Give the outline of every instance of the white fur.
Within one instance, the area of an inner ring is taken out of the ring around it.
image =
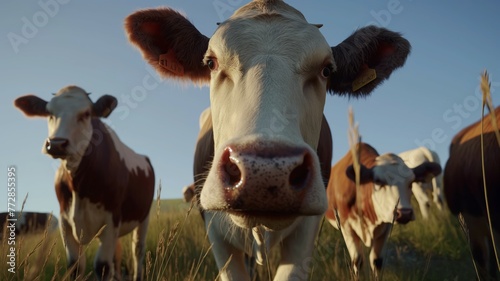
[[[74,86],[70,86],[62,89],[49,101],[46,107],[51,115],[48,119],[48,138],[64,138],[68,140],[69,144],[67,148],[67,157],[61,160],[66,169],[73,174],[76,170],[90,142],[92,135],[92,127],[90,117],[83,120],[78,119],[80,115],[86,112],[91,112],[92,108],[92,103],[87,96],[87,93],[81,88]],[[45,145],[42,151],[45,153]]]
[[[424,219],[428,219],[429,213],[430,201],[427,193],[432,192],[434,202],[439,210],[443,210],[443,204],[444,200],[442,190],[443,175],[442,173],[437,176],[424,182],[414,182],[412,185],[412,192],[419,205],[421,213]],[[435,163],[440,165],[440,159],[436,152],[424,147],[420,147],[400,153],[398,154],[405,162],[408,167],[413,168],[427,162]]]
[[[327,207],[325,188],[319,170],[319,163],[315,151],[319,139],[323,109],[326,96],[326,80],[319,76],[326,62],[333,64],[331,48],[316,27],[307,23],[300,13],[285,9],[278,11],[289,19],[278,17],[271,27],[264,21],[246,17],[253,12],[243,8],[236,12],[230,20],[222,24],[211,38],[205,60],[216,57],[219,68],[211,73],[210,96],[215,146],[214,161],[201,193],[201,204],[204,208],[213,209],[225,208],[226,204],[217,174],[218,170],[217,162],[228,145],[235,145],[257,146],[261,143],[279,142],[307,149],[314,159],[313,180],[304,197],[301,212],[319,214],[324,212]],[[250,228],[259,224],[257,223],[245,225]],[[237,28],[230,28],[234,24],[238,24]],[[247,28],[252,32],[241,32]]]
[[[125,164],[127,166],[128,170],[138,175],[138,170],[144,171],[146,178],[150,172],[150,166],[145,157],[136,153],[126,145],[122,142],[121,142],[116,134],[109,126],[105,125],[113,141],[116,150],[119,154],[121,159]]]
[[[271,248],[279,243],[281,246],[281,260],[274,280],[307,280],[312,270],[311,264],[314,247],[314,243],[322,216],[323,215],[303,217],[298,217],[291,225],[284,229],[277,231],[268,231],[261,227],[256,227],[252,229],[247,229],[235,227],[231,220],[219,212],[215,212],[205,211],[205,225],[208,232],[208,236],[212,244],[212,249],[219,269],[225,268],[221,273],[221,280],[250,280],[248,269],[245,265],[244,258],[245,253],[256,258],[258,264],[263,264]]]
[[[377,219],[374,224],[365,217],[353,212],[346,218],[341,226],[342,233],[352,261],[355,274],[358,274],[359,268],[359,264],[363,259],[363,251],[361,242],[367,247],[371,248],[369,260],[372,270],[375,274],[379,274],[373,263],[374,260],[382,257],[382,251],[390,230],[395,219],[394,214],[395,209],[412,209],[410,201],[410,184],[415,178],[413,171],[405,165],[402,159],[396,155],[391,153],[379,155],[376,159],[376,164],[373,168],[374,178],[381,180],[388,184],[382,186],[375,184],[371,199],[373,203]],[[339,228],[338,222],[335,220],[327,219],[335,228]]]

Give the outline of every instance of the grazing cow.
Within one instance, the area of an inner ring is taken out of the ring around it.
[[[276,280],[307,279],[309,271],[308,262],[312,256],[314,240],[327,205],[323,170],[329,170],[331,164],[318,150],[318,146],[327,146],[331,136],[321,140],[320,131],[325,130],[323,112],[327,91],[354,96],[367,96],[396,69],[403,65],[410,51],[410,43],[398,33],[372,26],[359,29],[339,45],[330,47],[316,25],[308,23],[302,13],[280,0],[255,0],[238,9],[229,19],[221,23],[211,38],[204,36],[180,13],[168,8],[151,9],[138,11],[127,17],[125,27],[130,41],[138,47],[147,61],[164,77],[198,83],[210,83],[210,127],[201,135],[206,141],[197,143],[210,153],[194,155],[207,171],[200,180],[195,181],[200,188],[200,205],[212,219],[205,219],[210,241],[214,244],[212,249],[223,280],[233,279],[248,280],[243,253],[251,251],[245,242],[252,241],[252,233],[258,246],[265,242],[266,248],[280,242],[282,253],[280,263],[275,276]]]
[[[424,219],[427,219],[429,215],[430,201],[428,196],[428,192],[432,192],[434,202],[439,210],[443,210],[443,196],[441,191],[442,187],[442,174],[440,174],[435,177],[430,178],[423,182],[414,182],[411,189],[418,203],[422,215]],[[419,147],[412,150],[409,150],[398,154],[409,168],[414,168],[425,162],[433,162],[441,165],[439,157],[436,152],[424,147]]]
[[[468,235],[472,254],[481,280],[500,280],[500,274],[490,233],[490,227],[487,216],[486,205],[488,203],[492,226],[498,252],[500,243],[500,186],[500,146],[494,134],[491,116],[487,115],[484,119],[483,129],[484,161],[484,171],[482,168],[481,135],[481,121],[476,122],[465,128],[456,135],[451,142],[449,152],[449,157],[444,170],[444,193],[447,204],[451,212],[455,215],[462,214],[463,222],[468,230]],[[495,109],[496,121],[500,125],[500,106]],[[486,187],[488,202],[486,202],[485,198],[484,185]]]
[[[56,217],[52,216],[50,213],[32,212],[24,212],[18,212],[12,213],[14,216],[10,216],[11,213],[6,212],[0,213],[0,221],[2,226],[11,222],[15,227],[15,233],[17,234],[34,233],[46,230],[50,232],[56,230],[58,225],[58,221]],[[8,219],[16,219],[12,221],[8,221]]]
[[[96,255],[94,265],[95,273],[99,279],[109,280],[120,277],[120,252],[119,237],[133,231],[132,250],[134,257],[134,280],[140,280],[142,275],[142,264],[145,252],[145,241],[155,183],[154,172],[148,157],[137,154],[119,140],[114,131],[101,121],[99,117],[107,117],[117,105],[117,99],[108,95],[101,96],[94,104],[84,90],[76,86],[69,86],[60,90],[49,102],[32,95],[17,98],[14,104],[28,116],[48,116],[49,135],[43,146],[43,152],[54,158],[61,158],[61,164],[55,176],[55,188],[60,207],[60,228],[68,259],[68,268],[77,263],[73,277],[82,276],[85,270],[85,257],[80,257],[80,245],[88,244],[103,226],[104,228],[98,237],[101,243]]]
[[[411,170],[398,155],[390,153],[379,155],[375,149],[366,143],[361,143],[357,146],[360,152],[359,161],[361,165],[360,178],[360,188],[356,189],[352,155],[350,151],[332,167],[330,180],[328,184],[327,192],[329,207],[326,213],[326,218],[336,228],[341,229],[351,260],[355,276],[358,276],[363,259],[362,242],[366,246],[371,248],[369,259],[373,273],[377,276],[383,261],[382,253],[385,242],[388,237],[394,221],[398,223],[405,224],[414,219],[412,207],[410,201],[411,196],[410,189],[412,182],[423,180],[430,175],[438,175],[441,171],[441,167],[437,163],[425,162]]]

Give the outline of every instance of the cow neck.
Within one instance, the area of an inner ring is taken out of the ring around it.
[[[112,177],[112,175],[124,176],[118,170],[113,163],[120,163],[120,160],[114,148],[114,144],[105,125],[97,118],[93,118],[92,123],[93,131],[91,140],[79,164],[77,169],[72,178],[73,186],[74,190],[82,197],[94,197],[103,190],[106,186],[110,186],[112,182],[116,180],[116,177]],[[109,173],[110,169],[114,173]]]

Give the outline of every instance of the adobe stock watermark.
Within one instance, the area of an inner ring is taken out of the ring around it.
[[[371,15],[375,21],[371,21],[366,24],[368,25],[378,25],[382,27],[387,27],[390,23],[394,15],[398,15],[403,12],[404,8],[404,7],[399,0],[389,0],[387,3],[386,8],[378,11],[372,10],[370,12]],[[411,2],[413,0],[407,0]]]
[[[475,90],[474,94],[467,96],[459,103],[455,103],[443,112],[442,118],[445,123],[449,124],[449,129],[456,131],[460,128],[479,119],[481,114],[479,114],[482,104],[482,92],[479,83]],[[415,139],[414,143],[418,146],[424,146],[432,150],[436,149],[436,146],[451,141],[451,137],[446,133],[445,128],[441,127],[436,127],[430,132],[430,136],[428,138],[420,139]],[[500,86],[500,81],[492,81],[490,90],[492,94],[494,93],[496,88]]]
[[[59,13],[61,5],[64,5],[70,2],[70,0],[41,0],[37,2],[41,10],[36,11],[31,17],[21,17],[22,26],[20,32],[21,33],[10,32],[6,35],[11,45],[13,50],[16,54],[19,53],[20,49],[19,47],[23,44],[28,44],[30,40],[34,38],[38,34],[40,29],[44,27],[49,23],[50,19],[55,17]]]

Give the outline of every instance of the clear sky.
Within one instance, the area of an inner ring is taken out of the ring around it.
[[[4,91],[0,96],[0,116],[3,132],[0,136],[1,181],[0,202],[7,202],[7,168],[12,165],[17,166],[18,202],[29,192],[25,210],[54,212],[58,216],[59,209],[52,181],[59,162],[41,153],[42,144],[47,136],[47,122],[41,118],[27,118],[12,105],[16,97],[30,93],[46,99],[66,85],[75,84],[90,92],[93,101],[105,93],[118,97],[120,111],[116,111],[105,121],[113,126],[120,138],[137,152],[148,155],[162,184],[161,198],[180,198],[182,187],[192,182],[192,162],[200,112],[209,105],[209,89],[160,79],[143,60],[139,52],[128,43],[123,27],[123,19],[135,10],[148,7],[169,6],[182,10],[204,35],[211,36],[216,28],[216,23],[227,19],[235,9],[248,1],[239,0],[89,1],[62,0],[15,1],[10,0],[0,3],[0,83]],[[371,144],[380,152],[401,152],[423,144],[437,151],[444,165],[448,157],[448,146],[454,134],[480,117],[480,100],[477,95],[480,73],[486,68],[490,73],[494,104],[499,106],[500,72],[500,1],[413,1],[409,0],[371,1],[307,1],[291,0],[287,2],[302,11],[310,23],[324,23],[321,31],[332,46],[338,44],[355,30],[368,24],[376,24],[402,33],[411,42],[413,49],[404,67],[398,70],[368,98],[359,100],[329,96],[326,101],[325,113],[334,134],[334,163],[342,157],[348,149],[347,132],[347,115],[349,104],[353,107],[363,140]],[[0,203],[3,212],[7,203]]]

